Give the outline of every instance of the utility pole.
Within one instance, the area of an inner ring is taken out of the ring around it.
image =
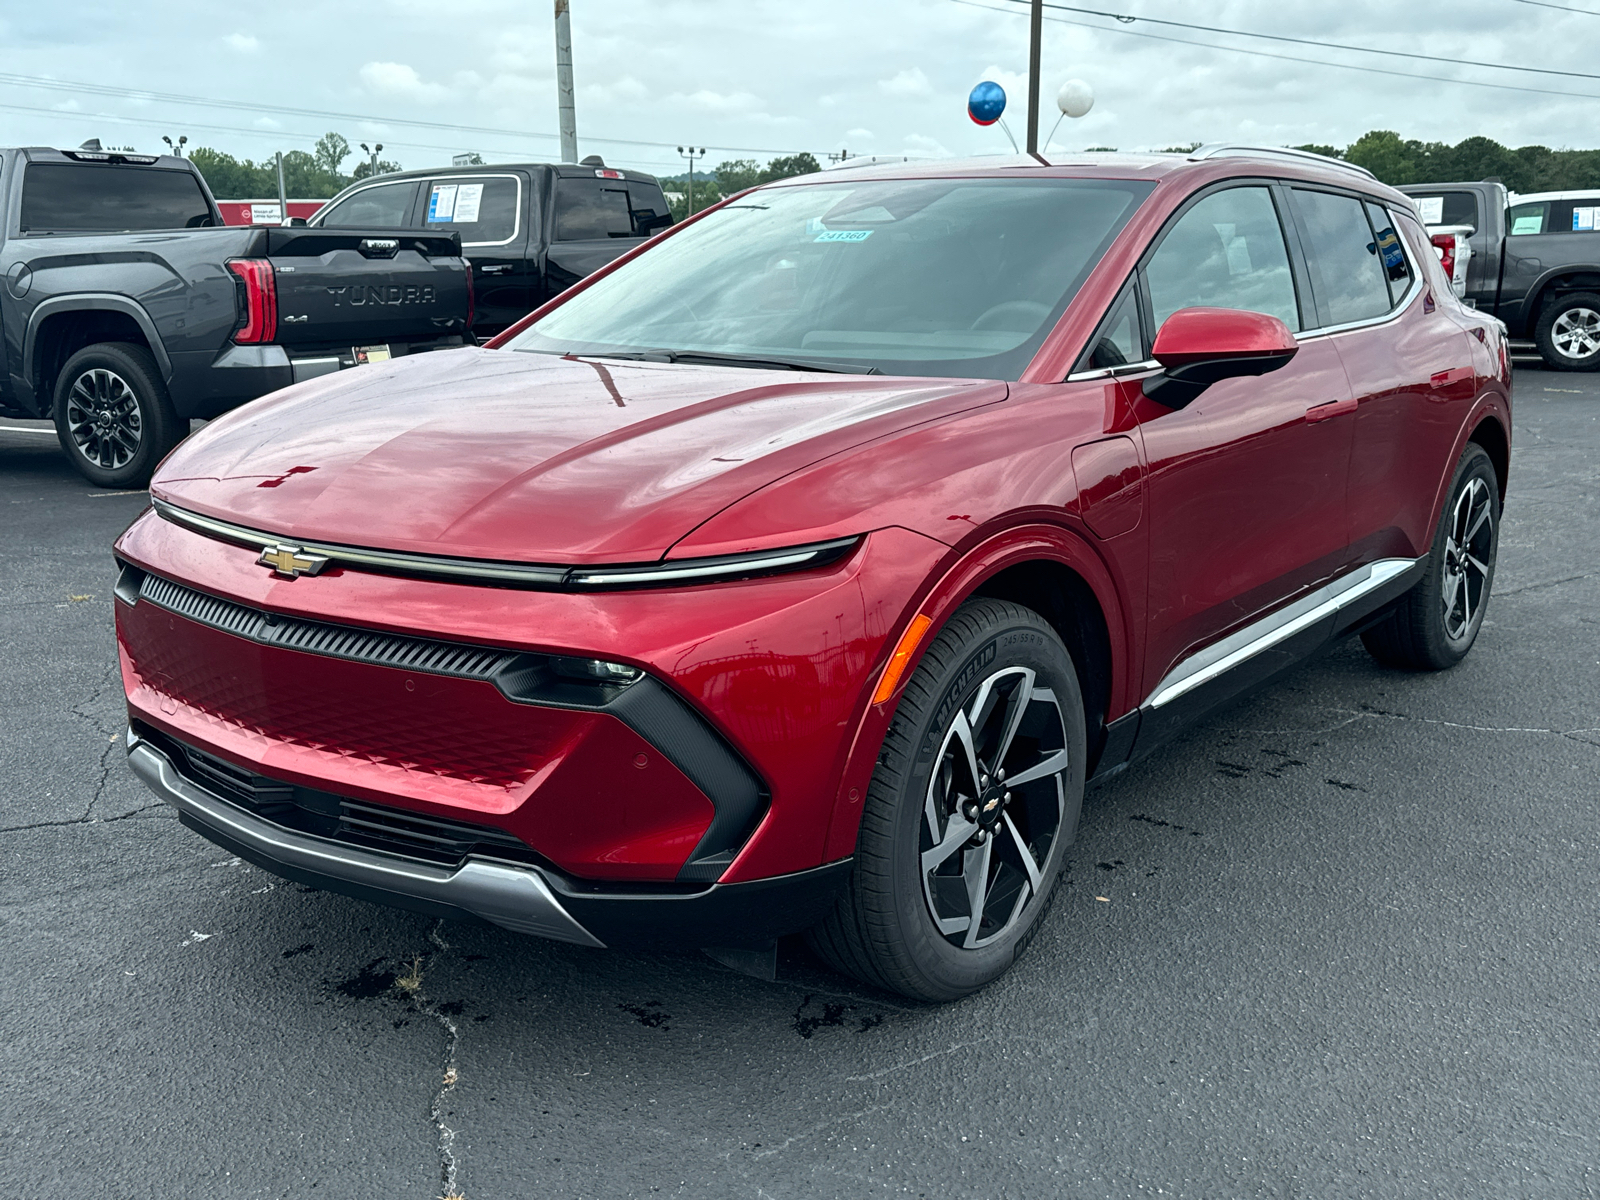
[[[1027,132],[1026,146],[1028,155],[1037,155],[1038,149],[1042,22],[1043,0],[1033,0],[1031,5]]]
[[[564,163],[578,163],[569,0],[554,0],[558,100],[561,158]]]
[[[276,164],[278,191],[280,210],[280,226],[285,226],[289,224],[289,215],[287,209],[287,201],[282,151],[276,153]]]
[[[831,163],[840,163],[846,161],[852,156],[847,149],[842,148],[838,153],[830,153],[826,156]]]
[[[678,153],[689,160],[688,209],[689,216],[694,213],[694,164],[697,158],[703,158],[707,152],[705,146],[700,148],[679,146]]]

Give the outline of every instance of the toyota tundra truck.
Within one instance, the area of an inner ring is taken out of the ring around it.
[[[63,450],[86,479],[103,488],[140,488],[195,418],[206,419],[294,382],[388,358],[466,343],[473,319],[472,283],[456,232],[375,228],[228,227],[200,173],[184,158],[101,151],[90,143],[84,150],[0,149],[0,277],[0,333],[5,359],[0,375],[0,416],[53,419]]]

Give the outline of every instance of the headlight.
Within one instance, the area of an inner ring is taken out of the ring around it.
[[[583,590],[691,585],[743,579],[827,565],[842,558],[860,542],[859,536],[770,551],[631,566],[589,568],[573,568],[566,577],[566,586]]]

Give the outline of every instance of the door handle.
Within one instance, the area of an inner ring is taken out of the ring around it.
[[[1307,409],[1305,417],[1307,423],[1314,423],[1326,420],[1348,413],[1355,413],[1358,408],[1358,401],[1354,396],[1343,399],[1324,403]]]
[[[510,272],[512,268],[510,264],[493,264],[489,265],[481,265],[477,268],[480,274],[497,274]]]

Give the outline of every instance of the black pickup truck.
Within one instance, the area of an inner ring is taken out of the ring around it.
[[[389,357],[465,343],[472,319],[471,281],[456,233],[375,228],[225,227],[213,197],[193,165],[181,158],[33,148],[0,150],[0,329],[6,365],[0,373],[0,415],[53,418],[63,449],[89,481],[104,487],[142,487],[161,458],[188,431],[190,418],[207,418],[296,381]]]
[[[1501,182],[1491,181],[1408,185],[1399,189],[1412,197],[1431,233],[1452,229],[1464,232],[1472,253],[1466,271],[1464,298],[1504,322],[1512,338],[1533,341],[1547,365],[1560,370],[1590,371],[1600,369],[1600,221],[1600,196],[1593,192],[1555,193],[1510,197]]]
[[[599,157],[589,157],[579,164],[502,164],[414,170],[361,181],[335,196],[308,221],[312,228],[375,227],[457,232],[474,273],[477,303],[473,333],[481,339],[495,335],[538,306],[673,222],[660,183],[647,173],[607,168]]]

